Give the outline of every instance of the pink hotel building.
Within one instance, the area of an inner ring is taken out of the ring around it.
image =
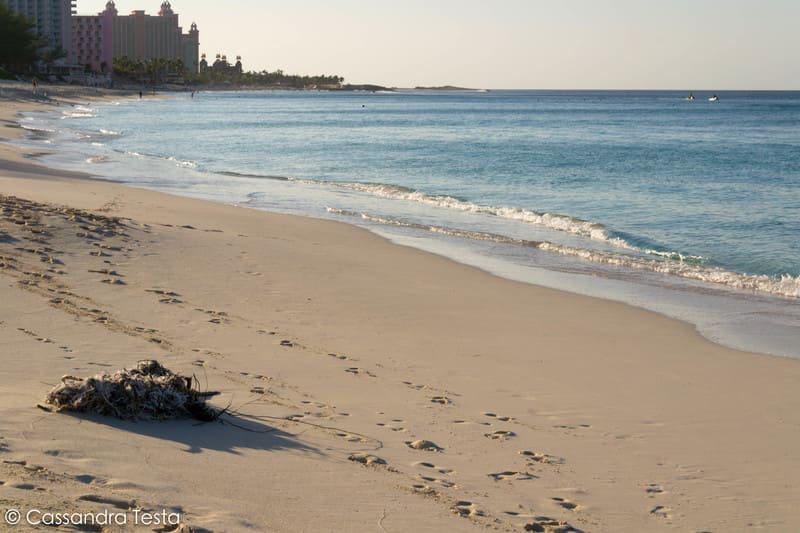
[[[110,72],[113,65],[113,58],[125,56],[135,60],[145,60],[158,58],[169,59],[181,59],[186,68],[191,72],[197,72],[199,67],[199,33],[196,24],[192,23],[190,31],[184,34],[178,22],[178,15],[174,13],[169,1],[164,1],[157,16],[146,15],[144,11],[134,11],[128,16],[120,16],[113,0],[109,0],[103,12],[93,16],[72,16],[72,28],[71,61],[88,66],[95,72]]]

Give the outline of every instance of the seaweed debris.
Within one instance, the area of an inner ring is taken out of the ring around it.
[[[112,374],[103,373],[83,379],[73,376],[63,376],[60,383],[49,392],[45,401],[58,411],[62,410],[111,416],[126,420],[149,419],[163,420],[185,418],[192,418],[202,421],[215,421],[225,411],[216,409],[206,403],[206,398],[216,393],[203,392],[195,388],[195,378],[175,374],[155,360],[142,360],[132,370],[123,369]]]

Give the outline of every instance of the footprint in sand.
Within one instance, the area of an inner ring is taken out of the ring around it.
[[[477,508],[476,504],[468,501],[458,501],[451,507],[451,511],[460,516],[465,517],[478,517],[486,515],[483,511]]]
[[[427,387],[425,385],[421,385],[415,384],[409,381],[402,381],[403,384],[413,389],[417,390],[421,390],[425,388]]]
[[[671,508],[659,505],[652,508],[649,512],[650,514],[658,517],[667,519],[671,518]]]
[[[500,421],[507,422],[516,420],[515,418],[507,416],[500,416],[494,413],[488,412],[484,412],[483,415],[490,418],[494,418]]]
[[[428,485],[424,484],[415,484],[411,486],[414,493],[421,494],[427,496],[432,496],[436,497],[440,494],[437,491]]]
[[[466,420],[461,419],[457,419],[452,421],[452,423],[457,424],[476,424],[486,426],[491,426],[491,423],[487,422],[473,422]]]
[[[145,292],[153,293],[161,296],[174,297],[178,297],[181,295],[178,293],[167,289],[161,288],[152,288],[150,289],[145,289]]]
[[[570,510],[575,510],[580,506],[570,501],[560,497],[554,497],[550,499],[557,503],[556,504],[565,509]]]
[[[537,479],[537,476],[528,472],[506,471],[502,471],[504,472],[491,473],[487,475],[492,478],[496,481],[508,480],[519,481],[523,481],[528,480]]]
[[[437,445],[433,442],[428,440],[421,440],[409,441],[404,442],[409,448],[417,450],[438,452],[442,452],[444,449]]]
[[[362,437],[344,432],[336,432],[335,434],[336,436],[344,439],[349,442],[367,442],[367,440]],[[302,417],[305,415],[293,415],[296,416]]]
[[[386,461],[381,458],[374,455],[363,453],[354,453],[348,456],[348,460],[360,463],[366,466],[370,466],[387,465]]]
[[[527,450],[517,452],[524,457],[529,461],[544,464],[563,464],[566,462],[563,458],[551,455]]]
[[[90,494],[87,495],[83,495],[77,498],[80,501],[85,501],[109,505],[122,510],[128,510],[136,507],[136,501],[128,501],[106,497]]]
[[[346,372],[356,375],[366,375],[373,378],[377,377],[376,375],[369,371],[358,367],[352,367],[345,369],[345,371]]]
[[[408,432],[408,431],[405,427],[401,426],[396,426],[391,424],[379,422],[380,423],[376,423],[376,425],[389,429],[395,432]],[[402,423],[402,420],[398,421]]]
[[[659,494],[663,494],[665,491],[663,487],[657,484],[648,484],[645,489],[645,492],[651,496],[652,497]]]
[[[117,277],[125,277],[113,270],[112,270],[105,268],[104,269],[94,270],[91,269],[87,271],[91,273],[96,273]]]
[[[435,396],[430,398],[430,402],[445,405],[451,405],[452,403],[451,399],[446,396]]]
[[[483,434],[488,438],[495,440],[506,440],[510,438],[517,436],[513,431],[507,430],[498,430],[494,432]]]
[[[417,463],[412,463],[412,467],[413,466],[421,467],[434,470],[441,474],[448,475],[455,474],[454,470],[448,468],[440,467],[431,463],[427,462],[415,462]]]
[[[582,533],[580,529],[575,528],[566,522],[543,516],[536,516],[531,523],[529,523],[524,526],[524,531],[529,532],[554,533]]]
[[[421,475],[420,474],[419,478],[428,483],[434,483],[440,485],[445,488],[449,488],[458,487],[455,483],[444,479],[427,476]]]
[[[22,490],[34,490],[45,491],[46,489],[38,487],[32,484],[24,483],[20,483],[22,484],[10,485],[10,487]]]

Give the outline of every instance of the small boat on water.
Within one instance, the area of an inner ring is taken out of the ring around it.
[[[691,101],[695,100],[695,96],[690,91],[690,94],[684,99]]]
[[[718,96],[715,94],[708,98],[708,100],[711,102],[715,102],[719,100]]]

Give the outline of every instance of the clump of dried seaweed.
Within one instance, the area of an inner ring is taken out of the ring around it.
[[[62,376],[61,383],[48,393],[46,402],[60,411],[64,410],[112,416],[122,419],[158,419],[193,418],[204,421],[215,420],[222,413],[206,403],[206,398],[211,394],[200,391],[194,387],[194,378],[175,374],[155,360],[139,361],[135,369],[118,371],[112,374],[105,373],[83,379],[72,376]]]

